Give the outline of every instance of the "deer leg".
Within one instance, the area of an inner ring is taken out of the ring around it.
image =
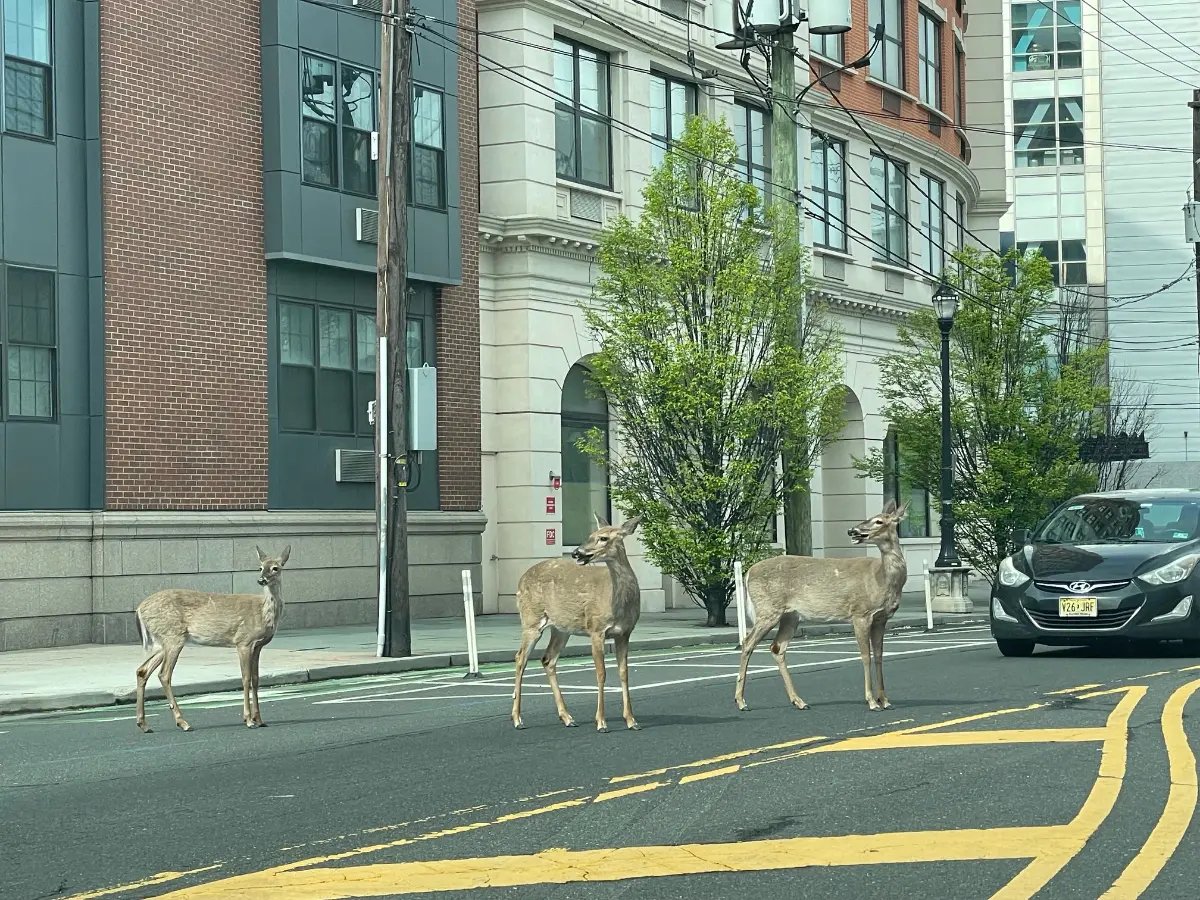
[[[771,647],[771,651],[779,668],[789,699],[793,706],[799,710],[805,710],[809,707],[796,692],[791,675],[786,663],[786,652],[788,644],[794,634],[799,622],[799,614],[794,612],[789,612],[781,617],[776,635]]]
[[[891,705],[886,696],[883,673],[883,642],[886,620],[883,616],[879,615],[872,622],[870,629],[870,636],[875,675],[876,697],[881,709],[890,709]]]
[[[754,649],[765,635],[769,631],[780,621],[780,617],[771,617],[765,616],[758,619],[747,636],[741,650],[740,665],[735,688],[735,702],[739,710],[745,711],[749,709],[744,697],[744,693],[749,660]]]
[[[520,713],[522,681],[530,650],[541,634],[542,629],[535,625],[525,627],[522,632],[521,642],[515,658],[515,679],[512,710],[511,715],[514,726],[519,729],[525,727]]]
[[[592,653],[596,671],[597,693],[596,726],[598,732],[607,732],[608,728],[605,715],[605,708],[604,695],[606,676],[604,653],[604,636],[602,632],[594,632],[591,636]]]
[[[171,681],[173,671],[184,644],[181,642],[163,649],[164,658],[159,673],[159,678],[176,724],[183,731],[191,731],[191,726],[183,717],[179,706],[173,692]]]
[[[876,711],[880,708],[872,690],[871,673],[870,625],[869,620],[862,618],[855,618],[852,622],[862,661],[865,686],[865,696],[870,710]]]
[[[139,729],[144,733],[151,733],[152,729],[146,724],[145,709],[145,689],[149,676],[154,673],[163,662],[164,655],[162,649],[154,649],[137,669],[136,674],[137,696],[135,721]]]
[[[566,708],[564,699],[560,689],[557,677],[557,660],[569,637],[567,633],[552,627],[550,639],[541,661],[547,676],[553,695],[559,718],[566,727],[573,727],[577,724]]]
[[[626,634],[618,634],[614,640],[614,648],[618,667],[619,679],[621,684],[623,707],[623,717],[629,730],[640,730],[640,726],[634,717],[632,710],[628,678],[628,657],[630,636]]]
[[[259,642],[254,645],[251,655],[250,664],[250,680],[252,721],[259,727],[267,727],[261,717],[259,702],[260,658],[265,642]]]
[[[251,686],[250,666],[253,653],[253,645],[248,644],[237,645],[243,692],[243,723],[250,728],[257,727],[252,715],[250,698]]]

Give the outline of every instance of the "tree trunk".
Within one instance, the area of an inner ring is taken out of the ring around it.
[[[703,598],[707,614],[706,627],[724,627],[728,625],[726,618],[726,611],[727,607],[725,586],[721,585],[710,588],[706,591]]]

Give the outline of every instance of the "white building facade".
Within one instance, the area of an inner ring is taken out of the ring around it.
[[[597,232],[621,214],[637,217],[645,178],[689,113],[725,118],[735,133],[747,179],[771,188],[770,113],[733,53],[715,49],[735,24],[731,0],[702,3],[683,0],[484,0],[479,4],[481,228],[480,272],[484,513],[484,612],[512,611],[517,580],[529,564],[570,551],[589,531],[593,511],[620,521],[626,514],[610,507],[605,471],[584,459],[573,440],[592,426],[608,431],[610,453],[621,453],[620,423],[583,390],[589,356],[595,352],[580,306],[592,301]],[[1002,59],[1000,0],[973,3],[968,30],[956,0],[854,0],[852,31],[839,39],[821,39],[811,57],[818,72],[828,72],[866,52],[869,28],[882,19],[888,58],[833,78],[808,93],[798,117],[802,193],[813,251],[813,277],[845,338],[845,429],[823,455],[813,485],[813,540],[817,555],[850,554],[845,528],[881,508],[887,494],[912,503],[905,540],[915,587],[924,561],[936,556],[936,531],[925,496],[908,488],[900,472],[883,484],[859,478],[852,462],[889,438],[878,392],[880,358],[896,349],[896,327],[908,312],[930,303],[933,275],[969,232],[994,245],[1005,200],[1002,140],[986,133],[981,141],[956,127],[971,113],[998,132],[1005,105],[988,72]],[[691,606],[692,600],[645,559],[635,539],[633,558],[642,583],[644,610]],[[797,35],[797,83],[807,84],[808,37],[803,24]],[[855,118],[835,105],[831,89]],[[978,83],[980,103],[969,100]]]

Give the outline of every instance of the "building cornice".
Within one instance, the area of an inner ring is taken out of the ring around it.
[[[480,252],[505,253],[530,252],[545,253],[574,259],[589,260],[593,258],[598,245],[598,229],[578,226],[569,221],[553,218],[527,216],[504,219],[482,216],[479,222]]]

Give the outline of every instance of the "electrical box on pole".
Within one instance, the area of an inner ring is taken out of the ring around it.
[[[851,30],[851,5],[850,0],[809,0],[807,7],[807,16],[810,34],[824,35],[845,33]]]

